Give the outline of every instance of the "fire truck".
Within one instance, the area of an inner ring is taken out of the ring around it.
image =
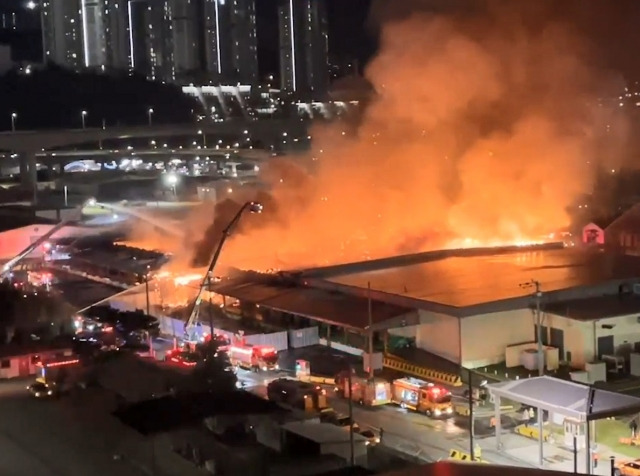
[[[195,367],[198,362],[198,357],[196,353],[186,350],[177,349],[173,349],[166,352],[165,357],[165,361],[169,363],[174,364],[185,367]]]
[[[38,368],[36,382],[43,384],[57,393],[61,393],[66,391],[78,381],[81,369],[80,361],[78,357],[74,356],[65,356],[60,358],[38,362],[37,365]]]
[[[238,343],[229,347],[228,352],[229,360],[234,367],[240,367],[255,371],[262,371],[279,370],[278,359],[278,354],[275,348],[271,346],[267,346],[244,344]]]
[[[215,333],[213,335],[209,334],[205,334],[204,339],[205,343],[212,341],[217,345],[217,350],[220,352],[228,352],[230,347],[231,343],[230,339],[221,334]]]
[[[392,401],[404,408],[410,409],[424,414],[431,417],[448,417],[453,415],[453,408],[451,398],[451,393],[446,389],[429,382],[424,381],[414,378],[408,377],[395,380],[392,383]]]
[[[326,395],[326,391],[319,386],[289,378],[280,378],[270,382],[267,386],[267,395],[269,400],[281,405],[290,406],[296,408],[301,408],[307,411],[321,411],[328,408]]]
[[[344,398],[350,398],[361,405],[372,406],[384,405],[391,403],[392,399],[391,385],[385,379],[376,378],[372,380],[353,374],[351,378],[351,393],[349,390],[349,377],[347,372],[339,374],[336,378],[336,390],[337,394]]]

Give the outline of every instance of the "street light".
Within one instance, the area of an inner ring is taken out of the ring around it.
[[[538,374],[540,377],[544,376],[544,368],[545,362],[544,347],[542,341],[542,324],[541,301],[542,297],[541,284],[539,281],[533,279],[527,282],[519,284],[519,286],[524,289],[532,288],[536,289],[533,295],[535,299],[535,315],[537,343],[537,358]],[[543,450],[544,442],[542,429],[543,427],[543,411],[541,408],[537,408],[537,418],[539,433],[539,464],[542,465],[544,460],[543,457]]]
[[[179,180],[179,177],[174,173],[169,173],[164,176],[165,183],[171,187],[175,198],[176,196],[177,198],[176,186]]]
[[[82,112],[81,110],[82,128],[85,129],[86,127],[86,117],[88,113],[86,110],[83,110]]]
[[[198,130],[198,134],[203,136],[203,148],[206,149],[207,147],[207,142],[206,135],[202,130]]]
[[[147,112],[148,118],[148,123],[150,127],[152,124],[152,116],[154,112],[153,108],[149,108]]]
[[[12,132],[15,132],[16,130],[16,120],[18,116],[16,112],[14,112],[11,114],[11,118]]]

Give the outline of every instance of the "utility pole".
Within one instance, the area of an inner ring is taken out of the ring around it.
[[[353,370],[351,364],[347,361],[348,373],[348,384],[349,388],[348,401],[349,428],[350,440],[350,466],[355,468],[355,460],[354,437],[354,428],[353,413],[352,380],[352,376]]]
[[[473,374],[472,374],[471,370],[468,370],[468,399],[469,409],[470,429],[469,427],[470,439],[469,441],[470,445],[470,453],[471,461],[475,461],[474,434],[475,430],[474,403],[473,391],[472,378]]]
[[[542,341],[542,323],[541,302],[542,296],[541,285],[539,281],[532,279],[531,281],[520,284],[520,288],[534,288],[535,290],[534,296],[536,301],[535,305],[537,345],[537,352],[538,374],[540,377],[544,376],[544,368],[545,362],[544,347]],[[544,463],[544,452],[543,425],[544,421],[543,416],[543,411],[541,408],[537,408],[537,421],[539,433],[539,463],[541,467]]]
[[[372,324],[373,326],[372,310],[371,289],[371,285],[368,281],[368,351],[369,355],[368,362],[368,372],[369,378],[372,382],[374,378],[374,371],[372,359],[373,355],[373,331]]]
[[[145,275],[145,284],[146,306],[146,313],[147,317],[150,317],[150,305],[149,282],[149,274],[150,268],[148,264]],[[149,350],[150,355],[153,356],[153,345],[151,333],[147,331]]]
[[[534,298],[535,296],[535,319],[536,325],[537,347],[538,376],[544,376],[544,370],[545,358],[542,340],[542,321],[541,304],[542,294],[540,281],[533,280],[519,285],[522,289],[533,288],[535,289]]]
[[[208,290],[209,294],[208,299],[209,309],[208,309],[210,329],[210,337],[213,342],[214,328],[213,309],[213,305],[211,293],[211,273],[209,273],[208,278]]]
[[[145,286],[146,306],[146,312],[147,316],[150,316],[150,304],[149,283],[149,266],[147,266],[147,270],[145,276]]]

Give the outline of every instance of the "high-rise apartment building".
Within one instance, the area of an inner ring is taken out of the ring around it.
[[[144,75],[150,79],[164,81],[185,80],[195,73],[206,73],[214,82],[252,84],[257,81],[258,74],[255,0],[43,0],[43,35],[47,59],[71,69],[92,68],[128,69]]]
[[[317,99],[322,99],[326,93],[329,83],[328,60],[328,30],[326,6],[323,0],[280,0],[279,7],[280,53],[281,88],[285,91],[310,98]]]
[[[83,25],[81,0],[43,0],[42,5],[43,43],[45,60],[73,69],[78,69],[85,66],[85,56],[83,36]]]
[[[83,45],[84,67],[99,67],[106,66],[107,62],[107,48],[105,30],[105,4],[104,0],[81,0],[81,14],[83,35],[82,37]]]
[[[103,23],[106,52],[105,58],[106,62],[105,66],[112,69],[121,70],[126,70],[130,68],[131,55],[130,40],[128,0],[104,0],[104,16]]]
[[[172,7],[173,17],[172,19],[174,56],[176,75],[180,77],[192,73],[201,69],[202,65],[200,51],[202,39],[201,38],[202,30],[199,25],[203,21],[200,14],[200,10],[201,4],[200,0],[172,0]]]
[[[172,3],[164,0],[157,1],[151,0],[130,0],[128,9],[131,53],[130,68],[152,80],[169,82],[175,80],[175,68],[173,42],[173,18]]]
[[[204,20],[203,32],[202,55],[206,71],[212,74],[218,82],[252,84],[257,81],[258,74],[255,0],[201,0],[203,4]]]

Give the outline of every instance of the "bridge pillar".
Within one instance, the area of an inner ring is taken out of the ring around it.
[[[37,203],[37,168],[36,153],[32,151],[29,151],[20,153],[20,173],[21,185],[24,189],[33,191],[33,203]]]

